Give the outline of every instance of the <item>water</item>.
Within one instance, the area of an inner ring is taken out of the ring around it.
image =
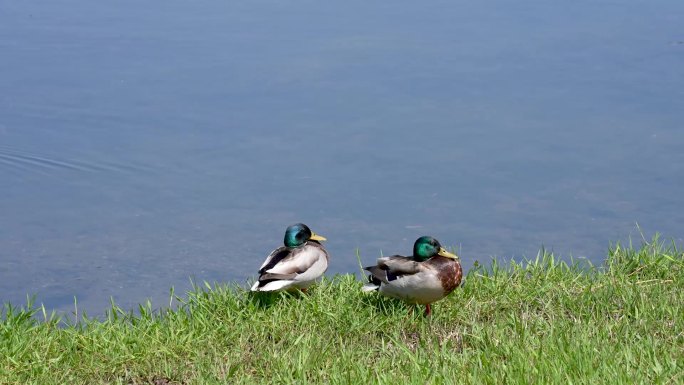
[[[301,220],[329,239],[327,246],[333,257],[329,273],[358,272],[355,250],[359,247],[363,263],[370,263],[381,253],[408,253],[417,235],[430,234],[459,250],[467,268],[475,261],[535,255],[542,245],[559,254],[602,262],[610,241],[640,239],[637,223],[648,236],[656,231],[681,242],[683,224],[684,138],[684,5],[681,1],[469,2],[250,2],[120,1],[107,3],[78,0],[59,2],[0,2],[0,300],[22,304],[29,293],[50,308],[69,311],[77,295],[80,310],[99,315],[111,298],[127,309],[149,297],[157,307],[166,304],[171,285],[180,293],[194,280],[245,283],[272,248],[280,245],[286,225]]]

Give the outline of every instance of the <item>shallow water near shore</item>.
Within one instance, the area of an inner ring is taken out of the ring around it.
[[[329,273],[358,272],[357,247],[365,265],[381,254],[409,253],[416,237],[429,233],[459,253],[467,269],[477,260],[532,256],[541,248],[601,264],[610,241],[638,240],[657,231],[682,243],[684,192],[684,75],[684,3],[677,1],[578,2],[557,4],[530,1],[477,3],[347,2],[343,4],[208,1],[201,4],[176,1],[99,3],[76,0],[57,3],[0,3],[0,277],[0,302],[23,303],[29,293],[49,308],[70,311],[77,296],[80,310],[97,315],[107,308],[111,296],[124,309],[149,298],[159,307],[167,303],[171,285],[180,293],[190,287],[190,280],[246,282],[270,251],[281,244],[286,225],[302,221],[327,238],[332,261]]]

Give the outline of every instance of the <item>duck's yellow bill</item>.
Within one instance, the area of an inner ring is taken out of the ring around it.
[[[448,252],[447,250],[442,247],[437,254],[444,257],[455,259],[458,259],[458,257],[456,254]]]
[[[312,232],[312,234],[310,238],[311,240],[320,241],[324,241],[328,240],[326,238],[322,236]]]

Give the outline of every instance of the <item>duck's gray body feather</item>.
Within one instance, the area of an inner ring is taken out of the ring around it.
[[[419,304],[428,304],[442,299],[457,287],[460,282],[462,274],[460,264],[452,259],[439,256],[435,256],[424,262],[419,262],[411,257],[395,255],[387,257],[379,258],[376,265],[363,268],[371,273],[371,281],[363,287],[362,291],[371,291],[376,290],[387,296],[403,300],[408,303]]]
[[[299,247],[292,248],[288,247],[281,247],[275,250],[266,258],[259,271],[259,277],[252,287],[251,291],[269,291],[287,289],[300,289],[309,287],[315,280],[322,276],[327,269],[329,260],[328,252],[316,241],[309,241]]]

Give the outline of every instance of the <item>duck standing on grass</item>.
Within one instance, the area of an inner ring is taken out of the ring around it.
[[[285,233],[284,242],[285,246],[275,249],[266,259],[259,270],[259,276],[250,291],[268,291],[298,289],[304,291],[328,269],[329,255],[319,242],[327,239],[312,232],[309,227],[302,223],[298,223],[288,227]]]
[[[415,241],[413,251],[413,256],[407,257],[397,255],[379,258],[376,265],[363,268],[371,273],[368,283],[361,288],[365,292],[376,290],[387,296],[400,299],[411,304],[426,304],[425,316],[431,314],[430,304],[445,297],[460,285],[462,277],[462,268],[459,261],[458,256],[445,250],[435,238],[428,236],[422,236]]]

